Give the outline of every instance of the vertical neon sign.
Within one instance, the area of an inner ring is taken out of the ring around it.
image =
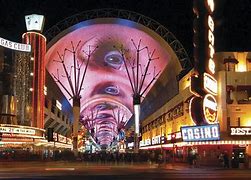
[[[194,73],[191,77],[191,92],[196,96],[191,99],[190,106],[190,114],[192,118],[196,125],[211,124],[217,123],[217,103],[216,99],[217,93],[217,81],[215,78],[215,69],[214,52],[215,54],[214,44],[215,40],[214,35],[214,23],[212,15],[214,11],[214,0],[208,0],[202,1],[198,0],[194,0],[194,4],[193,9],[196,16],[194,23],[194,56],[195,62]]]

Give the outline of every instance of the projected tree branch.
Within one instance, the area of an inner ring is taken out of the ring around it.
[[[156,80],[160,73],[160,71],[156,72],[156,68],[154,65],[153,70],[153,72],[149,72],[149,68],[151,64],[152,61],[159,59],[159,57],[154,57],[155,52],[155,48],[151,53],[147,45],[142,47],[141,40],[139,40],[138,44],[135,43],[133,39],[131,39],[131,40],[136,51],[136,55],[132,58],[128,58],[126,54],[130,51],[129,50],[124,48],[122,44],[120,47],[116,47],[114,48],[118,49],[122,57],[130,84],[132,90],[133,100],[134,109],[135,125],[135,150],[136,154],[138,152],[138,148],[139,142],[138,143],[139,127],[139,123],[140,107],[142,96],[143,98],[145,94],[153,84],[155,80]],[[144,51],[146,52],[148,57],[147,56],[146,62],[148,62],[144,65],[142,64],[141,55]],[[146,77],[150,77],[148,76],[153,76],[151,77],[149,82],[146,82]]]
[[[97,48],[97,46],[95,47],[89,45],[87,51],[83,51],[84,55],[85,53],[86,58],[80,62],[80,60],[76,58],[76,53],[78,48],[81,41],[79,41],[75,48],[74,44],[71,40],[71,44],[72,48],[70,49],[65,48],[63,54],[61,54],[57,52],[59,60],[52,60],[59,63],[63,66],[63,70],[64,74],[61,74],[61,78],[66,78],[67,82],[67,83],[70,87],[70,92],[66,87],[66,86],[62,81],[59,74],[57,68],[57,75],[53,74],[52,75],[56,81],[67,93],[73,100],[75,99],[79,99],[81,98],[80,94],[83,89],[83,84],[91,56]],[[74,65],[69,68],[66,67],[65,60],[66,53],[71,53],[73,58],[73,64]],[[86,60],[86,64],[84,68],[83,74],[81,76],[82,67]]]
[[[80,120],[85,127],[87,129],[88,129],[92,136],[94,137],[94,131],[96,123],[97,122],[95,122],[99,113],[99,112],[98,108],[97,110],[92,110],[91,109],[90,114],[81,116],[80,119]]]
[[[117,127],[116,131],[119,132],[120,129],[123,128],[126,123],[126,118],[125,114],[121,108],[117,107],[116,109],[112,109],[113,115],[113,117],[116,123]]]
[[[81,41],[79,41],[76,46],[71,40],[71,49],[65,48],[63,53],[57,52],[58,56],[58,60],[52,60],[55,62],[60,64],[63,68],[63,73],[59,75],[59,71],[57,68],[57,74],[52,74],[52,75],[55,80],[65,91],[73,101],[73,114],[74,118],[73,131],[73,147],[75,155],[77,156],[77,144],[78,128],[78,124],[80,116],[80,106],[81,92],[83,89],[83,85],[89,63],[91,56],[97,48],[90,45],[87,48],[87,50],[83,50],[84,55],[85,55],[83,59],[79,60],[76,56],[76,54],[79,48]],[[73,62],[73,66],[67,67],[65,63],[66,61],[66,54],[68,54],[69,52],[72,56],[72,60],[67,60],[67,62]],[[84,62],[85,64],[84,69],[83,66]],[[70,89],[66,88],[70,86]]]

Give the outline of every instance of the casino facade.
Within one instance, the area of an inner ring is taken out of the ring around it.
[[[71,115],[70,105],[65,103],[63,108],[58,108],[56,105],[56,98],[64,98],[60,90],[55,87],[53,92],[47,92],[47,86],[53,87],[52,80],[48,77],[45,76],[44,60],[46,48],[46,38],[36,29],[28,27],[28,32],[23,35],[24,43],[17,43],[0,37],[0,154],[1,160],[15,157],[16,159],[41,158],[45,159],[54,157],[54,150],[71,150],[72,146],[72,141],[69,137],[71,129],[71,123],[70,119]],[[55,128],[54,135],[54,142],[47,142],[47,133],[46,131],[49,126]],[[37,18],[35,14],[30,16],[25,16],[32,19],[32,16]],[[45,77],[47,83],[45,86]],[[31,27],[32,23],[29,24]]]
[[[251,152],[251,141],[250,132],[251,114],[249,110],[251,106],[250,103],[250,79],[251,71],[250,52],[219,52],[214,55],[217,67],[216,74],[218,85],[217,91],[219,96],[217,99],[218,121],[216,124],[202,125],[196,125],[192,118],[191,112],[191,100],[194,96],[190,88],[192,71],[182,78],[179,82],[179,93],[154,113],[142,121],[142,140],[140,144],[142,150],[149,150],[159,152],[163,152],[171,156],[175,155],[175,161],[186,162],[189,154],[198,153],[201,158],[201,164],[210,164],[219,165],[218,157],[222,153],[227,152],[231,157],[237,154],[243,163],[243,156],[250,156]],[[200,111],[198,107],[194,112]]]
[[[142,150],[151,150],[159,153],[163,153],[165,157],[172,157],[174,161],[185,162],[192,156],[196,154],[200,157],[200,164],[219,165],[219,156],[226,152],[232,160],[237,160],[243,165],[251,154],[251,144],[250,131],[251,115],[248,110],[250,107],[250,52],[219,52],[215,53],[214,46],[214,22],[212,16],[214,9],[213,1],[206,1],[206,4],[202,1],[197,1],[194,5],[194,12],[196,16],[194,23],[194,54],[195,64],[194,68],[181,79],[179,81],[179,93],[151,115],[142,121],[142,139],[140,146]]]

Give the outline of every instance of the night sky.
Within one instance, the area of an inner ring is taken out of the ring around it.
[[[44,32],[61,20],[78,13],[88,10],[107,8],[123,9],[133,11],[149,17],[155,20],[170,30],[183,45],[187,51],[190,57],[192,57],[192,23],[193,19],[192,4],[192,0],[0,0],[0,37],[14,41],[21,41],[21,36],[25,31],[25,27],[24,16],[33,13],[45,15],[46,18]],[[216,51],[251,51],[251,0],[215,0],[215,4],[216,4],[214,17],[215,23],[215,47]]]

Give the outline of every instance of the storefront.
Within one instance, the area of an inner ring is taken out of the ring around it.
[[[27,126],[14,125],[6,124],[0,124],[0,143],[1,159],[31,159],[44,158],[44,156],[48,155],[54,152],[55,150],[72,149],[72,143],[70,139],[56,133],[57,139],[53,142],[48,142],[45,138],[45,130],[43,129]]]

